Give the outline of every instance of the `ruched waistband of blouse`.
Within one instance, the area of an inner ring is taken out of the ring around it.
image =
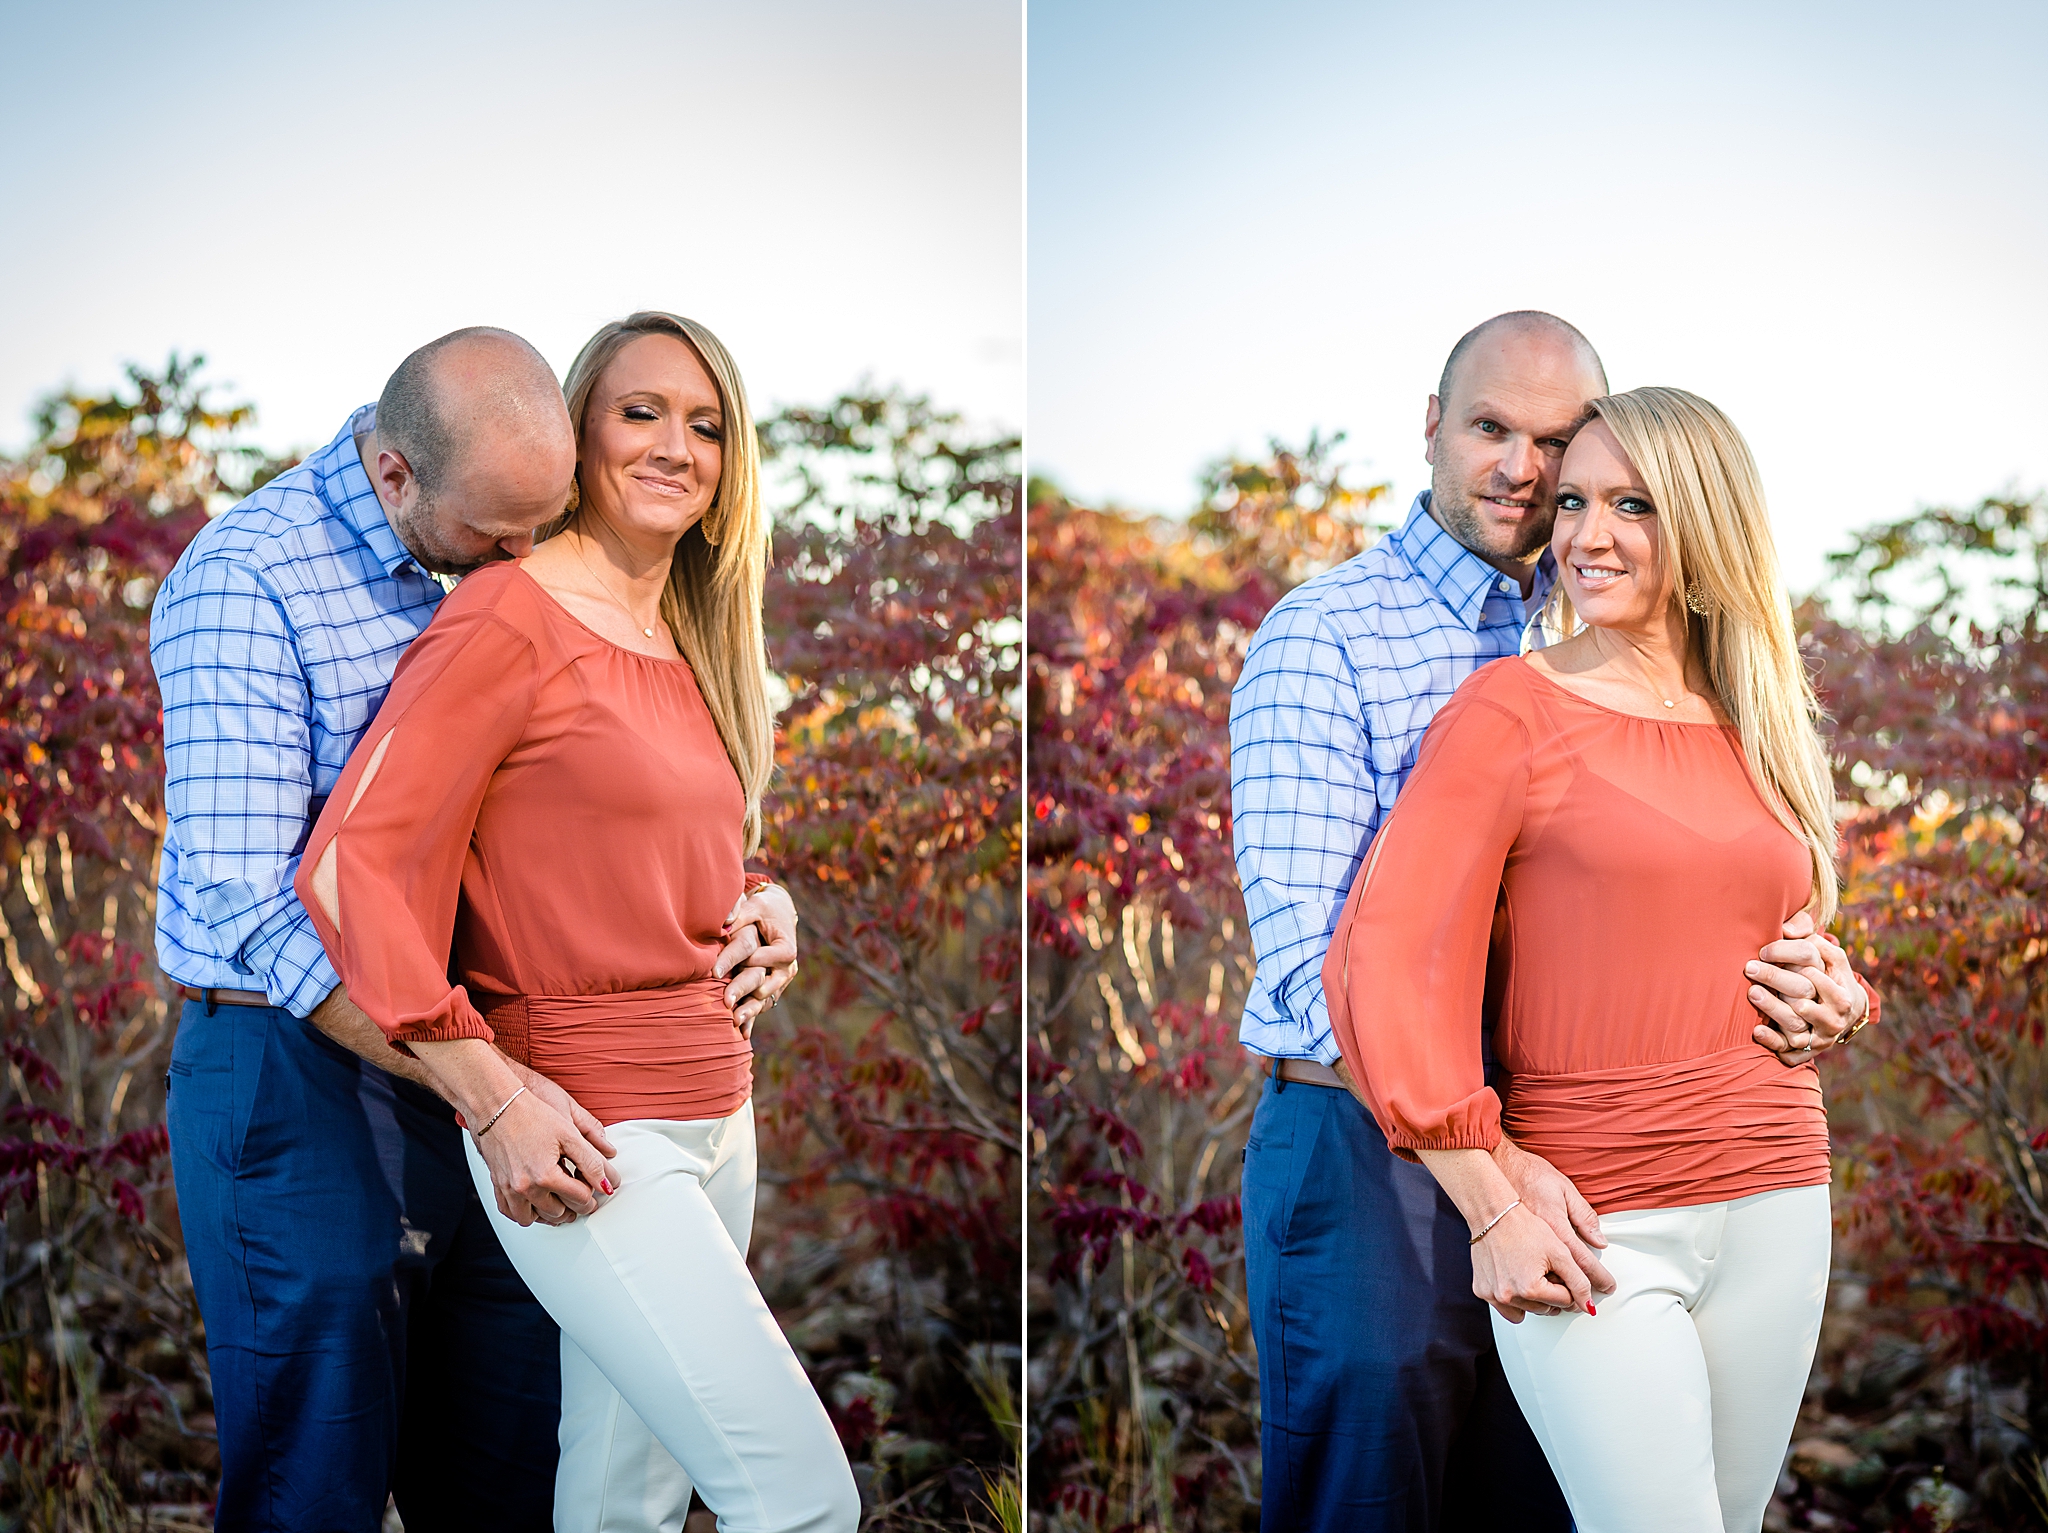
[[[1596,1210],[1685,1206],[1829,1180],[1828,1141],[1817,1073],[1810,1064],[1789,1070],[1760,1045],[1746,1044],[1689,1059],[1605,1070],[1549,1075],[1514,1074],[1502,1122],[1517,1143],[1547,1158],[1575,1182]]]
[[[738,1032],[723,996],[728,982],[712,977],[671,987],[579,996],[478,996],[483,1017],[505,1054],[550,1078],[605,1123],[647,1118],[683,1121],[728,1116],[746,1101],[751,1089],[751,1045]]]

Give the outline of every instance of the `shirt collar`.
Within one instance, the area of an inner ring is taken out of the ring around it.
[[[312,458],[310,466],[323,502],[365,543],[388,574],[396,575],[407,566],[420,567],[395,533],[362,465],[355,439],[375,428],[376,406],[373,402],[355,411],[336,438]]]
[[[1487,598],[1506,578],[1509,587],[1502,593],[1524,603],[1524,611],[1533,612],[1542,605],[1555,578],[1555,563],[1547,547],[1538,561],[1532,593],[1524,601],[1518,583],[1459,543],[1430,514],[1431,492],[1419,492],[1405,521],[1393,537],[1394,544],[1413,569],[1429,583],[1463,625],[1474,632],[1480,627]]]

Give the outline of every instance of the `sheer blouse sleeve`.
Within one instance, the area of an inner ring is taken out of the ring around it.
[[[354,751],[312,833],[295,884],[355,1005],[377,1022],[402,1053],[410,1042],[494,1037],[462,986],[449,982],[449,957],[465,861],[486,790],[495,771],[519,742],[533,709],[539,667],[531,640],[492,611],[444,608],[403,656],[382,709]],[[338,927],[316,891],[319,864],[332,851]]]
[[[1322,975],[1341,1055],[1396,1155],[1413,1162],[1419,1149],[1491,1149],[1499,1142],[1501,1102],[1483,1080],[1481,1032],[1491,928],[1506,858],[1520,830],[1529,775],[1529,737],[1519,717],[1474,693],[1470,682],[1440,712],[1426,735],[1417,762],[1361,867],[1333,937]]]

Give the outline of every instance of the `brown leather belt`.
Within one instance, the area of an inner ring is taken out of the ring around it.
[[[1277,1079],[1292,1083],[1306,1084],[1348,1092],[1346,1084],[1335,1069],[1312,1060],[1299,1058],[1276,1058],[1269,1060],[1269,1074]]]
[[[265,1008],[270,1008],[272,1004],[265,993],[226,989],[201,990],[178,983],[175,988],[183,998],[202,1003],[210,1009],[221,1005]]]

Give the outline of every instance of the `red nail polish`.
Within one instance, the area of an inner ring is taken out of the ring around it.
[[[608,1179],[601,1179],[600,1186],[603,1193],[608,1196],[613,1193],[613,1188]]]
[[[1589,1302],[1587,1306],[1587,1312],[1589,1316],[1593,1316],[1597,1314],[1597,1309]]]

